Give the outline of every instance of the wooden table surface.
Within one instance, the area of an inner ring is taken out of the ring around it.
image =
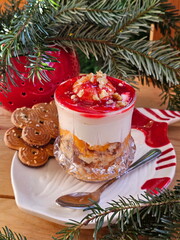
[[[1,106],[0,111],[0,231],[4,226],[8,226],[11,230],[26,236],[28,240],[40,240],[38,239],[48,240],[52,239],[52,236],[56,236],[56,233],[64,226],[59,225],[29,214],[24,212],[17,207],[15,202],[14,195],[11,183],[10,173],[11,165],[12,158],[15,152],[5,146],[3,139],[4,134],[6,130],[12,126],[10,119],[11,113],[5,110]],[[166,106],[160,106],[161,101],[159,95],[160,91],[156,88],[144,86],[140,86],[140,90],[138,92],[136,107],[140,107],[157,108],[166,109]],[[176,173],[174,179],[169,187],[172,189],[176,181],[180,176],[180,122],[178,122],[173,124],[168,127],[168,136],[175,149],[177,157],[177,164]],[[82,230],[79,240],[92,240],[93,230]]]

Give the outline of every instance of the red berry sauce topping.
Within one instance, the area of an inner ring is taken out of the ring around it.
[[[103,113],[113,112],[121,109],[128,106],[133,100],[135,96],[135,90],[131,86],[124,82],[124,81],[107,76],[101,72],[97,72],[97,74],[90,73],[90,74],[73,78],[67,81],[60,84],[56,91],[55,95],[57,100],[63,105],[68,108],[79,112],[94,114]]]

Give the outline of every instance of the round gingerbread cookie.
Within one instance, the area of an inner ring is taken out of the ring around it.
[[[50,119],[49,120],[45,120],[44,122],[44,126],[51,137],[51,138],[55,139],[59,134],[59,128],[58,123],[57,123],[54,121]]]
[[[50,157],[54,157],[54,144],[53,143],[49,143],[49,144],[44,147],[44,148],[47,152],[49,156]]]
[[[34,125],[34,122],[36,122],[38,117],[36,112],[31,109],[32,108],[23,107],[22,108],[18,108],[12,113],[11,117],[11,121],[15,126],[19,128],[23,128],[25,126],[30,126]]]
[[[22,139],[28,144],[32,146],[36,146],[37,147],[45,145],[49,143],[51,139],[51,137],[50,135],[44,127],[36,125],[35,127],[30,127],[28,126],[23,128],[22,133]]]
[[[41,103],[35,104],[32,108],[38,115],[40,118],[47,119],[56,119],[58,118],[57,109],[55,105],[54,101],[49,102],[51,103]]]
[[[20,147],[24,147],[26,144],[22,138],[21,137],[22,130],[21,129],[16,127],[13,127],[9,129],[5,132],[4,139],[4,141],[7,147],[8,147],[15,150],[19,150]]]
[[[20,161],[24,164],[30,167],[38,167],[42,166],[48,161],[49,157],[49,155],[47,151],[43,148],[34,148],[29,146],[25,146],[20,148],[19,149],[18,156]]]

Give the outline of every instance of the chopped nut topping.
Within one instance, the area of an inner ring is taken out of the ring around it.
[[[77,101],[77,96],[75,94],[71,96],[71,99],[75,101]]]
[[[82,97],[84,93],[84,89],[81,89],[77,94],[77,96],[81,98]]]
[[[124,101],[121,102],[122,106],[126,106],[128,103]]]
[[[98,101],[103,103],[105,100],[105,103],[109,105],[111,104],[114,106],[121,107],[126,105],[127,104],[125,100],[116,90],[115,86],[112,83],[108,78],[107,75],[100,71],[95,74],[91,73],[81,77],[73,84],[73,94],[71,95],[71,99],[77,102],[79,98],[83,101],[93,104],[93,101]],[[123,86],[123,84],[119,82],[118,86]]]
[[[120,94],[116,92],[116,93],[113,94],[113,98],[120,101],[121,99],[122,101],[122,98]]]
[[[93,100],[98,101],[100,100],[97,94],[94,94],[93,96]]]
[[[97,78],[105,76],[106,79],[106,74],[103,74],[102,71],[99,71],[96,73],[97,77]]]
[[[107,101],[106,100],[106,104],[113,104],[113,100],[111,99]]]
[[[92,73],[90,73],[90,80],[89,81],[93,83],[94,81],[94,74]]]
[[[101,76],[103,77],[97,77],[97,81],[101,84],[101,82],[104,86],[108,81],[106,77],[106,75]]]
[[[127,102],[119,101],[117,101],[116,106],[117,107],[123,107],[127,105]]]
[[[105,89],[103,89],[99,95],[100,99],[102,99],[108,96],[109,95]]]

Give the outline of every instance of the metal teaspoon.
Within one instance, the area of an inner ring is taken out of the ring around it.
[[[106,182],[96,190],[93,192],[76,192],[61,196],[60,197],[56,199],[56,203],[64,207],[87,207],[95,204],[93,203],[95,202],[99,202],[101,194],[105,189],[122,176],[147,163],[161,155],[161,150],[159,149],[152,149],[145,154],[132,164],[129,167],[122,175],[112,179]]]

